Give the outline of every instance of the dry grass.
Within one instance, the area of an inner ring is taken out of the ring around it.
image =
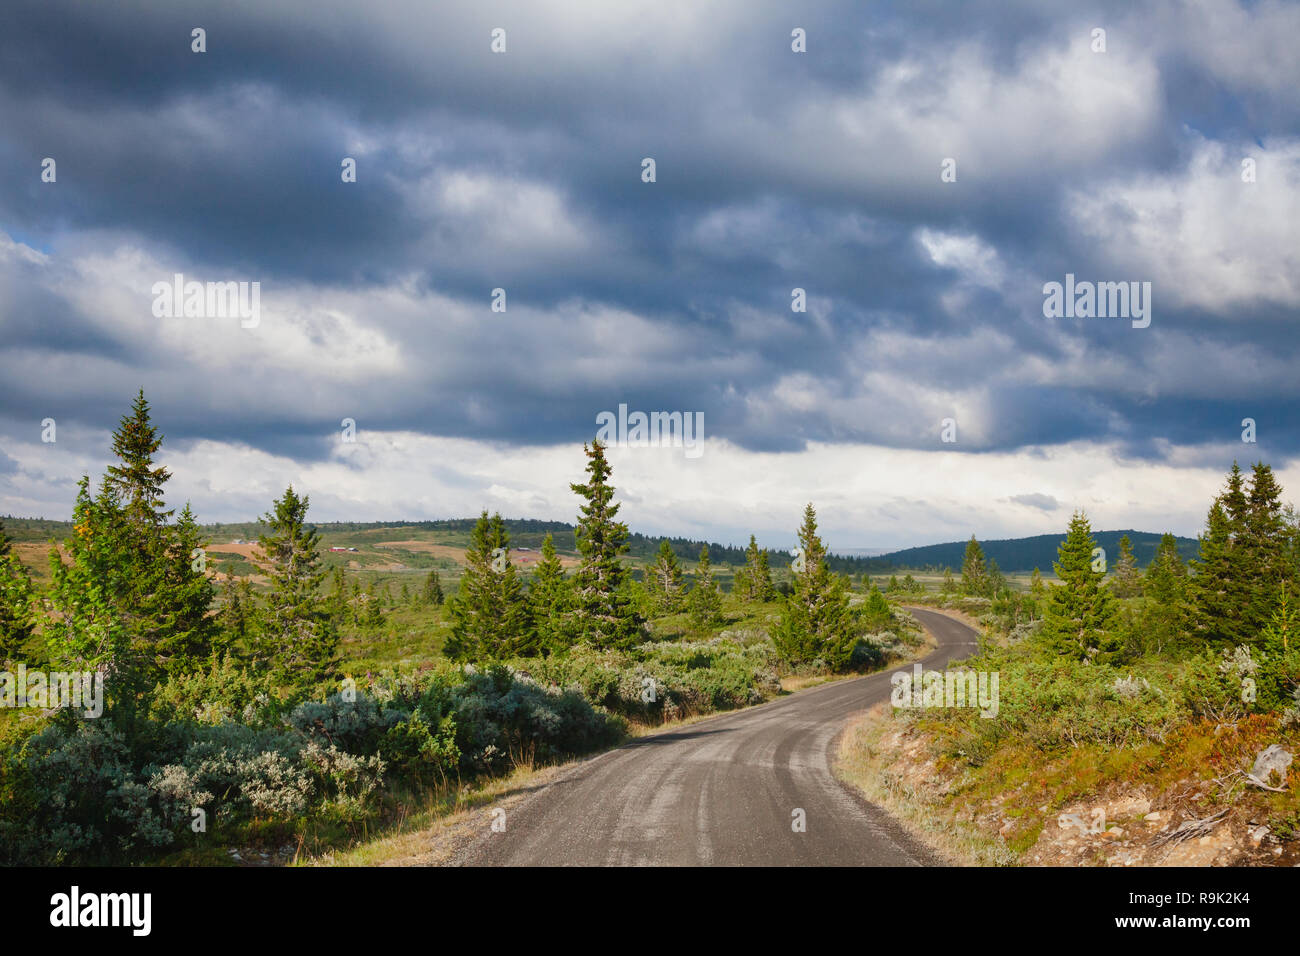
[[[398,821],[386,835],[368,840],[347,850],[336,850],[296,860],[297,866],[437,866],[450,864],[458,851],[490,824],[489,808],[509,810],[534,790],[547,784],[575,761],[538,768],[528,763],[520,763],[510,773],[458,791],[451,789],[430,794],[424,805]]]
[[[892,748],[882,745],[882,739],[891,728],[889,705],[880,704],[849,725],[842,735],[834,769],[839,778],[859,790],[868,801],[885,809],[909,831],[944,859],[948,865],[965,866],[1011,865],[1016,862],[1015,855],[1000,838],[991,838],[975,826],[954,820],[925,783],[907,778],[895,772]]]

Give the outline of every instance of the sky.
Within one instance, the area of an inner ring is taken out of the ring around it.
[[[677,412],[704,421],[697,449],[616,443],[609,452],[624,519],[633,530],[788,548],[810,500],[831,547],[881,548],[1059,532],[1078,508],[1098,527],[1196,534],[1232,460],[1271,462],[1289,492],[1299,486],[1300,301],[1300,4],[1272,2],[832,2],[799,6],[750,0],[530,0],[526,2],[114,2],[8,0],[0,23],[0,514],[68,517],[80,475],[103,473],[111,430],[142,387],[164,434],[169,504],[191,503],[201,521],[254,520],[288,484],[309,495],[315,521],[431,520],[479,513],[573,521],[585,456],[602,411]],[[1150,288],[1148,326],[1127,316],[1045,315],[1045,285],[1067,277]],[[159,287],[179,273],[187,283],[258,283],[258,319],[159,310]]]

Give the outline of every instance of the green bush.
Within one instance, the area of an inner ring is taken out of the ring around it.
[[[100,863],[139,858],[140,852],[174,846],[188,831],[196,809],[205,811],[210,826],[225,826],[250,820],[291,822],[313,817],[352,821],[362,816],[391,773],[413,785],[441,780],[461,770],[471,773],[500,770],[510,758],[553,758],[586,752],[616,739],[620,726],[576,691],[548,689],[500,664],[484,672],[441,670],[417,676],[384,675],[360,690],[287,706],[268,699],[259,682],[223,664],[209,673],[168,681],[154,699],[151,718],[134,721],[129,736],[107,720],[88,720],[64,712],[40,731],[26,733],[7,727],[9,747],[0,761],[0,863]]]

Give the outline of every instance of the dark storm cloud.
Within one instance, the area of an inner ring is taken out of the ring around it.
[[[659,5],[619,18],[597,3],[562,15],[541,5],[303,4],[10,3],[0,18],[1,229],[57,259],[126,242],[180,271],[261,282],[268,298],[302,288],[366,296],[356,316],[397,349],[403,367],[367,378],[246,359],[236,380],[182,364],[164,343],[104,324],[94,305],[38,278],[38,267],[13,259],[0,284],[5,346],[93,361],[71,390],[12,374],[0,387],[0,406],[11,423],[50,413],[106,428],[143,383],[177,439],[220,438],[302,458],[322,458],[344,414],[372,428],[536,444],[589,437],[597,412],[618,408],[704,410],[710,433],[759,450],[794,450],[813,439],[930,448],[947,395],[982,394],[981,450],[1090,439],[1118,439],[1133,456],[1156,456],[1161,443],[1216,442],[1249,402],[1280,416],[1295,403],[1283,382],[1252,378],[1250,350],[1295,359],[1294,309],[1273,299],[1241,307],[1230,321],[1159,291],[1153,328],[1041,318],[1042,284],[1073,272],[1084,278],[1146,278],[1115,274],[1104,237],[1080,234],[1068,212],[1068,196],[1141,175],[1172,176],[1187,162],[1186,128],[1210,139],[1297,135],[1297,96],[1283,84],[1252,83],[1248,63],[1216,75],[1201,43],[1179,44],[1175,8],[1158,5],[1144,20],[1124,3],[1100,4],[1081,20],[1068,4],[826,4],[794,15],[779,4]],[[1094,22],[1108,27],[1116,62],[1156,45],[1153,86],[1143,92],[1141,64],[1122,80],[1151,101],[1132,108],[1118,92],[1096,114],[1033,115],[1034,58],[1072,38],[1083,43]],[[1224,387],[1201,401],[1172,393],[1168,356],[1213,353],[1218,342]],[[984,82],[1017,90],[999,109],[923,135],[930,114]],[[398,285],[483,313],[482,324],[394,312],[381,293]],[[916,235],[972,237],[993,259],[935,261]],[[641,317],[604,335],[578,312],[589,305]],[[953,140],[967,144],[958,185],[940,185],[937,168]],[[894,95],[927,105],[895,121],[884,113]],[[820,404],[796,408],[780,397],[788,387],[811,389]],[[491,289],[509,290],[509,320],[486,312]],[[491,55],[488,31],[506,26],[510,52]],[[42,157],[58,159],[57,187],[38,182]],[[986,126],[1021,135],[991,148],[979,135]],[[807,29],[810,53],[790,53],[789,29]],[[358,183],[340,183],[339,161],[358,158]],[[641,157],[657,159],[658,183],[639,182]],[[790,313],[791,288],[807,289],[809,313]],[[883,335],[908,343],[887,355],[867,345]],[[190,52],[191,27],[207,30],[208,53]],[[1297,439],[1277,437],[1277,455],[1292,455]]]

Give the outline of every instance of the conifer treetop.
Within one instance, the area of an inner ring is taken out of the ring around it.
[[[161,446],[164,437],[152,423],[149,404],[141,388],[133,402],[131,411],[123,417],[113,434],[112,449],[121,464],[109,466],[105,477],[106,485],[119,496],[129,519],[138,523],[161,524],[172,512],[164,510],[163,487],[171,476],[166,468],[154,465],[153,457]]]

